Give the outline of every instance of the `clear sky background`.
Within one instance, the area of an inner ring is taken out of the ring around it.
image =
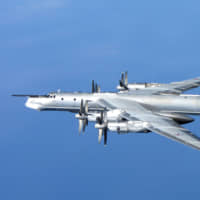
[[[108,146],[99,145],[97,141],[97,131],[92,123],[84,135],[78,136],[78,123],[73,114],[65,112],[38,112],[24,107],[25,99],[10,97],[11,93],[37,93],[42,94],[59,89],[66,91],[91,91],[91,79],[98,81],[104,91],[110,90],[114,91],[120,77],[120,71],[129,70],[129,82],[163,82],[177,81],[200,76],[200,2],[196,0],[170,0],[166,1],[154,0],[127,1],[111,0],[9,0],[0,2],[0,95],[1,99],[0,108],[0,122],[1,126],[0,137],[0,200],[34,200],[95,199],[151,199],[174,200],[199,199],[200,193],[199,187],[200,177],[200,152],[189,147],[177,143],[155,134],[143,135],[136,134],[120,135],[109,133]],[[195,123],[185,126],[200,136],[200,120],[198,116]],[[200,89],[194,89],[192,93],[199,94]]]

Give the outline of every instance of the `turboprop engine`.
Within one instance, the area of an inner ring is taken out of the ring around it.
[[[146,133],[150,131],[147,129],[147,125],[149,125],[145,122],[137,121],[126,121],[124,122],[109,122],[107,125],[107,129],[108,127],[109,131],[118,132],[120,134],[132,132],[135,133]]]
[[[129,85],[128,80],[128,73],[126,72],[124,73],[122,73],[121,78],[121,80],[119,80],[119,86],[118,84],[117,88],[119,91],[132,90],[138,90],[146,88],[151,88],[159,86],[161,86],[161,84],[157,83],[130,83]]]

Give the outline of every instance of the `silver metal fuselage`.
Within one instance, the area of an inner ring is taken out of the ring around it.
[[[162,113],[176,113],[196,115],[200,114],[200,95],[176,95],[178,96],[170,95],[140,95],[142,94],[134,95],[122,93],[93,93],[95,94],[87,93],[53,93],[48,97],[29,97],[25,105],[30,108],[42,111],[45,110],[60,110],[74,112],[79,112],[81,100],[87,101],[91,102],[92,107],[98,107],[99,105],[95,103],[100,99],[107,99],[120,102],[120,99],[125,99],[130,102],[135,101],[141,103],[146,106],[155,110]],[[119,109],[123,110],[123,106]]]
[[[80,134],[86,130],[87,125],[91,122],[95,123],[95,128],[98,129],[98,142],[100,143],[103,137],[105,146],[107,143],[107,139],[108,131],[115,132],[119,134],[134,133],[146,133],[153,132],[197,149],[200,149],[200,137],[192,133],[186,128],[181,126],[181,124],[186,124],[195,120],[189,115],[200,115],[200,95],[195,95],[183,94],[183,92],[190,90],[190,89],[200,87],[200,77],[195,78],[179,82],[173,82],[168,84],[148,83],[128,83],[127,72],[122,74],[120,82],[119,80],[118,92],[101,92],[99,86],[92,80],[92,93],[82,93],[78,92],[68,93],[58,91],[54,93],[52,92],[46,95],[41,95],[15,94],[11,96],[20,97],[27,97],[26,106],[33,109],[41,111],[68,111],[74,113],[76,113],[74,117],[78,119],[78,129]]]

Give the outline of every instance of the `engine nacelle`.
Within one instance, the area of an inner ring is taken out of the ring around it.
[[[119,109],[113,109],[115,110],[111,110],[106,113],[105,120],[108,122],[113,122],[122,120],[122,117],[121,119],[120,115],[123,111]],[[94,122],[96,122],[97,117],[100,117],[100,113],[93,113],[88,115],[88,120]]]
[[[122,115],[123,111],[119,109],[115,109],[113,110],[108,111],[106,115],[106,119],[108,122],[112,122],[121,121],[122,119],[120,116],[121,113]]]
[[[151,88],[162,85],[158,83],[131,83],[127,85],[128,89],[133,90],[138,90],[146,88]],[[118,86],[117,85],[117,89],[121,91],[125,90],[124,87]]]
[[[127,121],[125,122],[109,122],[107,125],[107,126],[109,130],[109,131],[121,133],[121,134],[123,133],[127,133],[131,132],[136,133],[146,133],[150,131],[147,128],[147,124],[146,122],[136,121]]]
[[[133,84],[128,84],[128,88],[131,89],[143,89],[147,87],[147,83],[135,83]]]

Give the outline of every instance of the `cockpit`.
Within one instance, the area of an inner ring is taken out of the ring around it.
[[[49,98],[55,98],[56,97],[56,93],[54,92],[50,92],[48,95]]]

